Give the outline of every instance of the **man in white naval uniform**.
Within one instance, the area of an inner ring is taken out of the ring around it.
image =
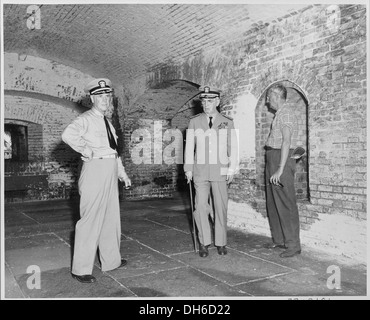
[[[120,249],[121,228],[120,221],[120,213],[118,187],[118,179],[125,182],[125,186],[130,186],[131,182],[125,171],[117,151],[117,137],[114,127],[104,115],[107,110],[112,106],[113,92],[110,79],[100,78],[92,81],[84,88],[85,92],[89,94],[93,104],[92,108],[79,116],[69,125],[65,129],[62,135],[63,141],[76,151],[80,153],[83,164],[78,183],[80,198],[80,220],[76,223],[74,250],[72,269],[72,277],[83,283],[91,283],[97,281],[92,272],[96,254],[98,247],[102,271],[109,271],[126,265],[127,261],[121,258]]]
[[[211,234],[211,228],[208,217],[211,210],[209,202],[213,203],[214,207],[214,225],[215,243],[219,255],[227,255],[226,243],[227,245],[227,218],[228,186],[232,181],[237,168],[238,160],[238,147],[236,131],[232,119],[221,114],[216,110],[220,103],[220,94],[216,91],[210,91],[210,87],[205,87],[200,97],[204,113],[199,114],[191,118],[188,127],[186,136],[185,159],[184,170],[189,184],[193,178],[196,193],[195,198],[195,205],[194,216],[199,233],[198,232],[200,245],[199,252],[200,257],[208,257],[208,246],[212,243]],[[212,201],[210,201],[210,192],[212,191]]]

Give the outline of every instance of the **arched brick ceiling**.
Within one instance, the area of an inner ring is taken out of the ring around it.
[[[117,81],[123,84],[132,80],[157,66],[170,62],[175,63],[208,48],[224,44],[249,30],[288,16],[307,6],[307,4],[264,4],[258,5],[250,4],[123,4],[74,4],[40,5],[41,28],[32,30],[27,27],[27,19],[31,16],[27,12],[28,4],[3,4],[4,48],[5,52],[18,52],[52,60],[78,69],[92,75],[109,75],[113,81]]]
[[[199,85],[187,81],[179,80],[172,81],[164,82],[159,85],[149,89],[126,111],[128,116],[140,118],[148,118],[171,119],[181,106],[187,103],[187,101],[199,94]]]

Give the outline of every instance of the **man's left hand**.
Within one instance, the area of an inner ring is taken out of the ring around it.
[[[279,185],[280,183],[280,178],[282,174],[281,170],[277,170],[271,177],[270,179],[270,183],[272,184]]]
[[[226,181],[227,179],[227,184],[230,184],[233,180],[234,175],[232,174],[227,174]]]

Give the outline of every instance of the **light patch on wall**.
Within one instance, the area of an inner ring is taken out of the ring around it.
[[[255,157],[255,121],[254,110],[257,103],[256,97],[251,94],[245,94],[238,97],[235,108],[236,112],[233,116],[235,127],[237,129],[239,129],[239,151],[240,159],[241,163],[246,160]]]
[[[84,86],[94,78],[76,69],[45,59],[25,54],[9,53],[4,53],[4,90],[16,90],[40,93],[69,100],[76,102],[80,102],[82,98],[86,96],[83,90]]]

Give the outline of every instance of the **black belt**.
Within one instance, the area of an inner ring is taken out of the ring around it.
[[[269,146],[265,146],[265,150],[267,151],[274,150],[280,150],[282,149],[273,148]]]
[[[269,146],[265,146],[265,150],[268,151],[275,150],[279,151],[282,149],[274,148],[273,148]],[[293,151],[295,149],[289,149],[289,151]]]

